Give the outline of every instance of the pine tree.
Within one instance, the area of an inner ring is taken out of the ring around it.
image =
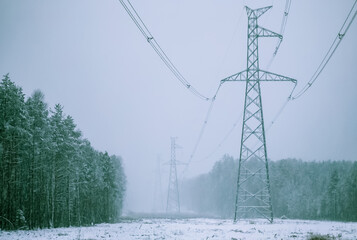
[[[335,169],[332,173],[330,179],[328,190],[329,206],[330,204],[331,213],[330,217],[335,220],[336,218],[337,220],[337,200],[338,188],[339,178],[337,170]]]
[[[0,213],[1,219],[1,228],[12,228],[16,220],[17,209],[23,211],[21,208],[24,206],[24,198],[21,198],[27,186],[26,181],[22,181],[21,176],[27,176],[27,169],[20,165],[25,162],[27,155],[24,150],[28,144],[27,140],[29,137],[28,126],[26,120],[27,115],[25,107],[24,96],[21,88],[16,86],[10,79],[9,74],[4,76],[0,85],[0,142],[2,150],[1,161],[0,165],[1,171],[1,199],[0,203],[1,207]]]
[[[29,152],[30,156],[29,173],[30,171],[29,187],[30,185],[29,192],[28,223],[30,228],[37,226],[43,227],[48,225],[42,220],[47,219],[46,212],[46,203],[49,201],[47,192],[49,180],[45,173],[47,172],[47,160],[45,156],[49,153],[49,122],[47,105],[44,101],[44,96],[41,91],[37,90],[32,95],[26,102],[27,112],[28,112],[29,130],[31,135]]]
[[[347,191],[347,202],[346,206],[347,216],[347,220],[352,221],[357,221],[357,172],[357,162],[354,162],[353,166],[352,167],[348,176],[346,191]]]

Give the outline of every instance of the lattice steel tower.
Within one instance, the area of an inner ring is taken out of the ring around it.
[[[180,211],[179,191],[178,186],[177,172],[176,165],[177,164],[176,159],[176,149],[177,145],[176,142],[176,138],[172,137],[171,138],[171,155],[170,168],[169,183],[168,190],[167,203],[166,212],[172,212],[179,213]]]
[[[231,81],[242,81],[246,83],[244,109],[240,151],[236,193],[234,221],[238,218],[251,218],[262,217],[268,219],[271,223],[273,220],[273,215],[271,199],[268,162],[267,155],[262,103],[260,82],[265,81],[286,81],[296,83],[296,80],[276,74],[265,71],[259,69],[258,42],[259,37],[275,37],[282,38],[282,36],[258,25],[258,18],[271,8],[271,6],[253,10],[246,6],[246,10],[248,17],[247,63],[247,69],[222,80],[222,82]]]

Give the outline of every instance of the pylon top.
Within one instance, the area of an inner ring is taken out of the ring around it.
[[[245,6],[247,12],[248,18],[258,18],[271,8],[273,7],[271,6],[269,6],[261,8],[256,9],[252,9],[247,6]]]

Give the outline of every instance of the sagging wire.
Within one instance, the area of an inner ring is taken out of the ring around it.
[[[214,150],[210,152],[207,156],[202,159],[196,162],[201,162],[206,160],[213,156],[222,146],[230,136],[233,132],[237,126],[242,120],[243,115],[244,111],[241,111],[241,113],[232,126],[226,134],[222,139]]]
[[[346,18],[343,24],[335,38],[329,49],[318,67],[306,85],[296,94],[292,97],[292,101],[302,96],[313,84],[319,76],[326,66],[335,52],[339,45],[343,39],[355,18],[357,14],[357,8],[356,6],[357,0],[356,0],[353,5]],[[353,10],[355,11],[352,17],[351,16]]]
[[[194,157],[198,147],[200,143],[205,130],[211,115],[212,110],[216,99],[216,97],[223,83],[221,81],[216,91],[214,96],[211,99],[211,101],[207,112],[203,123],[200,130],[198,137],[196,141],[193,149],[191,153],[188,161],[186,164],[186,166],[182,172],[181,177],[181,179],[183,179]]]
[[[167,67],[180,82],[193,94],[197,97],[201,99],[207,101],[212,99],[207,97],[201,93],[186,80],[186,79],[176,67],[167,55],[163,50],[157,41],[151,33],[129,0],[119,0],[119,1],[134,23],[140,31],[147,41]]]
[[[282,36],[284,35],[285,30],[288,18],[290,11],[291,4],[291,0],[286,0],[285,6],[285,10],[284,11],[282,20],[279,34]],[[283,40],[283,38],[279,38],[277,41],[274,52],[266,68],[268,71],[273,61],[276,56],[279,49]]]
[[[294,86],[288,97],[282,106],[274,117],[272,121],[270,123],[267,129],[266,130],[267,133],[271,127],[274,125],[279,117],[285,109],[289,102],[293,100],[292,98],[292,94],[293,94],[297,86],[297,81],[296,83],[295,81]]]
[[[350,10],[337,35],[323,59],[309,81],[297,94],[293,95],[296,89],[297,85],[296,83],[289,96],[281,108],[271,122],[267,130],[268,131],[276,121],[285,109],[289,102],[293,101],[300,97],[309,89],[319,76],[335,52],[351,25],[355,18],[357,14],[357,0],[355,1]],[[292,0],[287,0],[286,9],[290,10],[290,3],[287,2]],[[285,30],[282,24],[281,32]],[[353,16],[351,15],[355,9]]]

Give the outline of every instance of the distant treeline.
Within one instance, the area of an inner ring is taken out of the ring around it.
[[[352,221],[357,221],[357,162],[343,161],[305,162],[300,160],[290,159],[284,159],[284,160],[269,162],[271,188],[273,211],[275,218],[285,217],[295,219],[304,219]],[[187,181],[183,184],[182,201],[182,205],[187,208],[202,214],[211,214],[221,217],[233,217],[238,165],[238,161],[227,155],[215,164],[213,168],[208,174],[204,174]]]
[[[80,225],[114,221],[121,213],[126,184],[121,158],[94,150],[89,141],[83,138],[72,117],[63,113],[61,105],[57,104],[53,109],[49,110],[44,100],[44,95],[39,91],[35,91],[32,96],[26,99],[21,88],[17,86],[10,80],[9,75],[5,75],[0,84],[0,229],[42,228]]]

